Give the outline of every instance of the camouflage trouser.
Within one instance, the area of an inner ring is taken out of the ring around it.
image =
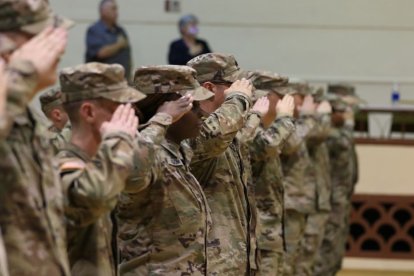
[[[260,269],[257,275],[262,276],[279,276],[283,275],[284,256],[284,252],[277,252],[266,250],[261,250],[260,252],[261,256]]]
[[[345,247],[349,229],[348,220],[350,207],[346,205],[333,205],[327,224],[326,224],[324,236],[320,249],[317,256],[314,275],[335,275],[341,268],[342,264],[342,260],[345,254]]]
[[[286,252],[284,266],[284,275],[294,275],[296,265],[299,252],[299,247],[301,239],[302,240],[306,225],[306,219],[305,214],[298,212],[294,210],[286,210],[285,226],[285,230]]]
[[[305,232],[300,244],[300,251],[297,263],[295,274],[300,276],[304,275],[308,276],[313,275],[314,267],[317,255],[323,239],[325,226],[328,220],[329,216],[329,212],[327,211],[308,215],[306,222]]]

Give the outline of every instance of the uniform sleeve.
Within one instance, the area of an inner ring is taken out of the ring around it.
[[[265,129],[261,128],[257,133],[254,139],[251,144],[252,149],[252,153],[257,157],[265,158],[266,157],[274,154],[275,150],[281,149],[286,141],[289,137],[295,130],[295,125],[292,117],[286,116],[277,119],[271,124],[269,128]]]
[[[168,128],[172,123],[172,118],[169,114],[163,113],[156,113],[149,121],[149,126],[142,130],[140,134],[140,137],[155,144],[155,145],[159,145],[164,139]]]
[[[125,190],[129,193],[139,193],[145,189],[158,178],[160,170],[157,157],[157,153],[159,146],[165,137],[168,126],[172,124],[172,119],[170,115],[163,113],[158,113],[152,118],[151,118],[149,126],[144,129],[140,134],[136,142],[138,146],[136,148],[134,152],[133,170],[128,178]]]
[[[296,130],[290,135],[282,149],[282,153],[286,155],[288,155],[292,154],[298,150],[308,137],[308,136],[312,130],[316,125],[316,121],[314,117],[309,115],[302,115],[297,121],[295,125],[296,126]]]
[[[92,162],[85,163],[81,159],[73,157],[66,157],[61,151],[58,156],[60,166],[59,167],[61,178],[63,183],[66,196],[66,204],[65,213],[70,222],[82,226],[87,225],[94,222],[104,214],[110,212],[115,206],[118,195],[124,188],[126,179],[132,167],[132,163],[133,143],[131,137],[123,133],[119,133],[109,135],[105,137],[96,156]]]
[[[100,50],[105,46],[106,46],[106,43],[103,37],[103,34],[98,30],[100,29],[93,26],[88,29],[86,37],[86,47],[87,51],[86,56],[86,62],[89,62],[97,60],[97,55]]]
[[[262,115],[256,112],[252,112],[250,111],[247,116],[245,126],[237,133],[237,137],[240,142],[248,145],[255,137],[259,129]]]
[[[190,143],[194,153],[192,163],[201,162],[218,156],[226,150],[236,136],[239,130],[244,126],[245,118],[250,107],[251,103],[248,97],[241,93],[231,93],[226,99],[220,108],[213,113],[204,121],[199,137],[191,141]]]
[[[14,122],[17,117],[27,112],[27,107],[34,94],[33,92],[37,85],[38,80],[36,70],[30,61],[18,60],[10,63],[6,70],[6,72],[9,76],[7,88],[7,100],[5,118],[3,118],[0,130],[0,135],[1,139],[5,139],[9,134]]]
[[[307,139],[308,140],[308,144],[313,145],[318,144],[326,140],[329,135],[330,130],[331,126],[331,115],[327,113],[325,114],[318,114],[316,117],[316,124],[314,128],[309,132]]]

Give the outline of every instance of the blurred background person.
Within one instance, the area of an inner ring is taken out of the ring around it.
[[[187,15],[182,17],[179,21],[178,25],[181,36],[181,38],[172,42],[169,49],[168,60],[169,64],[178,65],[186,65],[188,61],[197,56],[202,54],[211,53],[208,43],[204,40],[196,38],[199,32],[198,25],[198,19],[193,15]]]
[[[124,67],[125,71],[125,76],[129,81],[130,77],[132,64],[131,51],[127,34],[125,30],[117,24],[118,18],[118,7],[115,0],[102,0],[99,6],[100,18],[98,21],[88,28],[86,39],[86,54],[85,61],[90,62],[95,61],[110,64],[118,63]]]

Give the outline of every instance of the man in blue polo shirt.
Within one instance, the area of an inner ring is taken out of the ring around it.
[[[102,0],[99,7],[100,15],[100,20],[90,26],[87,32],[86,40],[87,48],[85,60],[88,62],[94,61],[111,64],[116,63],[121,64],[125,69],[126,78],[129,79],[131,72],[131,50],[130,48],[127,34],[125,30],[117,24],[118,16],[118,7],[115,0]]]

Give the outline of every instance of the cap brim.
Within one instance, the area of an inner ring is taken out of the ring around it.
[[[257,89],[253,91],[253,95],[252,99],[254,102],[258,100],[259,98],[264,97],[268,95],[270,91],[263,90]]]
[[[116,91],[104,93],[101,93],[100,96],[115,102],[122,103],[134,103],[146,98],[146,95],[139,91],[131,87],[129,87],[124,89]]]
[[[17,47],[15,43],[10,39],[4,35],[0,35],[0,54],[7,53],[12,51],[16,49]]]
[[[31,34],[35,35],[43,31],[45,28],[50,27],[58,27],[66,29],[69,29],[75,25],[74,21],[71,20],[67,18],[51,13],[47,19],[42,21],[38,22],[28,25],[26,25],[20,28],[21,30]]]
[[[358,96],[354,96],[348,95],[350,96],[343,96],[341,97],[343,101],[347,103],[347,104],[354,105],[365,104],[366,102],[366,101],[362,99]]]
[[[202,86],[192,90],[186,91],[185,94],[190,94],[196,102],[197,101],[201,101],[209,99],[213,97],[214,97],[214,93],[213,93],[207,89]]]

